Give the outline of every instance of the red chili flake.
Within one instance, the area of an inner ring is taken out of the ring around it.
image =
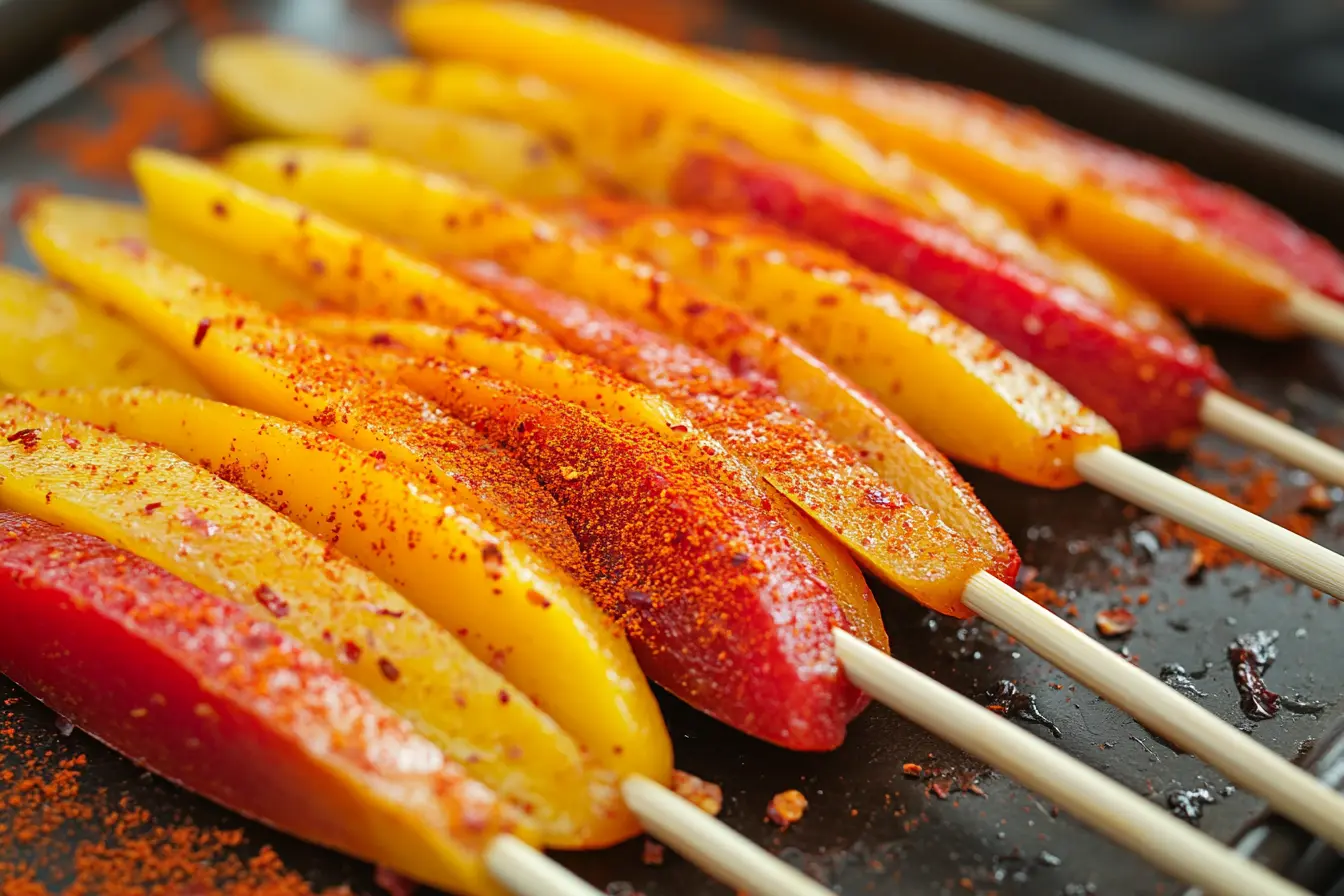
[[[721,787],[711,782],[707,782],[693,775],[674,769],[671,782],[673,791],[708,814],[716,816],[721,812],[723,800]]]
[[[645,865],[654,866],[660,866],[664,863],[665,855],[665,846],[650,839],[645,839],[643,846],[641,860]]]
[[[1124,607],[1117,607],[1097,611],[1095,622],[1098,632],[1104,637],[1117,637],[1131,632],[1137,624],[1137,617],[1128,609]]]
[[[193,347],[199,348],[205,339],[213,322],[210,318],[202,318],[197,325],[193,340]]]
[[[78,450],[81,446],[81,442],[72,436],[66,434],[62,436],[62,440],[66,445],[66,446],[72,450]]]
[[[498,692],[498,700],[501,705],[506,705],[510,702],[511,698],[510,694],[506,690],[502,689]]]
[[[152,514],[163,506],[161,502],[151,502],[143,506],[141,513],[148,516]]]
[[[399,678],[401,673],[395,664],[391,661],[384,657],[380,657],[378,661],[379,670],[386,679],[391,682],[396,682]]]
[[[913,778],[920,778],[923,774],[923,769],[921,765],[912,762],[908,762],[902,765],[902,771],[905,776]]]
[[[822,306],[827,307],[833,307],[839,303],[839,297],[833,294],[827,294],[818,298],[817,303]]]
[[[792,824],[800,820],[807,808],[808,802],[805,796],[799,791],[794,788],[774,795],[767,807],[766,812],[767,820],[773,822],[782,829],[786,829]]]
[[[387,457],[385,452],[381,450],[374,450],[369,453],[369,456],[374,460],[376,464],[380,465],[384,463]]]
[[[503,572],[503,557],[502,552],[498,544],[491,542],[482,547],[481,554],[486,573],[492,578],[499,578]]]
[[[228,209],[224,202],[218,200],[212,203],[211,209],[212,213],[215,217],[223,219],[228,217]]]
[[[254,597],[267,611],[277,618],[285,618],[289,613],[289,604],[267,585],[262,583],[254,591]]]
[[[374,607],[374,612],[378,615],[393,618],[402,618],[404,615],[404,611],[398,610],[392,610],[381,607]]]
[[[526,595],[528,601],[532,604],[544,610],[549,608],[552,604],[550,600],[535,590],[529,589]]]
[[[691,301],[686,304],[684,308],[685,313],[689,316],[697,316],[710,309],[710,305],[702,301]]]
[[[32,428],[27,428],[16,431],[7,437],[7,442],[11,443],[18,442],[25,450],[30,451],[35,450],[40,440],[40,431]]]
[[[179,518],[193,529],[207,537],[213,537],[219,530],[218,524],[198,515],[189,508],[183,508],[179,513]]]
[[[244,326],[246,321],[245,317],[241,316],[236,316],[234,322],[234,326],[235,330],[241,330]]]
[[[362,649],[352,641],[346,640],[341,646],[341,659],[345,662],[350,663],[354,663],[358,661],[362,654]]]
[[[369,339],[370,344],[376,346],[389,346],[393,344],[393,340],[390,334],[385,332],[379,332],[371,335]]]

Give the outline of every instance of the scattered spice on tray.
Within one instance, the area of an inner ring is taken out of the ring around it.
[[[74,172],[84,177],[121,180],[128,175],[128,158],[141,144],[166,143],[184,152],[199,153],[223,147],[227,134],[222,115],[209,97],[185,85],[170,70],[153,44],[130,56],[132,72],[109,75],[94,82],[93,88],[109,106],[109,117],[102,123],[63,121],[42,124],[34,134],[40,149],[57,154]]]
[[[1095,618],[1095,625],[1100,635],[1107,638],[1120,637],[1133,631],[1137,624],[1137,618],[1132,611],[1122,606],[1104,609],[1097,612]]]
[[[642,849],[641,860],[645,865],[652,866],[660,866],[664,863],[665,857],[665,847],[660,843],[651,839],[645,839]]]
[[[808,802],[805,796],[799,791],[795,789],[790,789],[774,795],[767,806],[766,813],[767,820],[777,825],[782,829],[787,830],[789,826],[801,820],[808,806]]]
[[[672,789],[679,795],[710,815],[716,816],[720,813],[723,803],[722,787],[711,782],[707,782],[686,772],[675,770],[672,777]]]
[[[239,853],[245,841],[240,829],[218,829],[185,824],[160,824],[128,796],[119,797],[102,788],[90,788],[81,780],[89,759],[72,747],[52,746],[49,733],[8,706],[19,701],[12,699],[0,711],[0,808],[0,888],[0,896],[155,896],[168,893],[214,893],[223,896],[318,896],[298,874],[286,868],[272,848],[263,847],[248,859]],[[350,896],[348,888],[325,890],[321,896]]]
[[[1248,457],[1228,459],[1208,450],[1194,449],[1191,453],[1192,466],[1177,472],[1181,478],[1229,502],[1262,516],[1299,535],[1310,537],[1324,514],[1334,506],[1329,490],[1318,484],[1309,485],[1295,502],[1290,486],[1286,495],[1281,470],[1274,465]],[[1243,554],[1209,537],[1169,520],[1158,520],[1154,531],[1163,547],[1184,546],[1193,548],[1185,579],[1196,582],[1206,570],[1216,570],[1230,565],[1254,562]],[[1280,579],[1284,574],[1267,566],[1259,565],[1263,574]]]

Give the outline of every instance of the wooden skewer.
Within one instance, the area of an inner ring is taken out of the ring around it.
[[[1344,452],[1298,430],[1223,393],[1209,391],[1200,407],[1200,419],[1205,427],[1237,442],[1265,451],[1286,463],[1304,470],[1324,482],[1344,486]]]
[[[1344,306],[1311,290],[1302,290],[1289,295],[1284,310],[1287,319],[1307,333],[1332,342],[1344,344]]]
[[[1096,771],[963,696],[837,628],[836,649],[850,679],[892,709],[979,758],[1052,801],[1101,834],[1130,849],[1166,873],[1218,896],[1300,896],[1306,891],[1231,850]]]
[[[720,882],[753,896],[832,896],[831,891],[670,790],[645,776],[632,775],[621,782],[622,797],[646,830]],[[485,857],[488,868],[497,881],[519,896],[601,896],[597,890],[543,854],[514,837],[506,835],[495,838],[487,848]]]
[[[753,896],[833,896],[832,892],[790,865],[775,857],[680,796],[644,777],[633,775],[622,781],[621,790],[626,804],[637,816],[649,832],[717,879]]]
[[[1085,481],[1141,507],[1164,516],[1228,545],[1329,595],[1344,596],[1344,558],[1322,546],[1113,448],[1104,447],[1078,456],[1074,465]]]
[[[601,892],[534,848],[512,836],[505,834],[494,838],[486,848],[484,856],[487,868],[494,879],[517,896],[601,896]]]
[[[1275,810],[1339,848],[1344,848],[1344,797],[1316,778],[1244,734],[1146,672],[1112,652],[1086,634],[988,574],[981,573],[972,578],[962,598],[967,606],[1080,682],[1128,713],[1153,731],[1219,769],[1234,783],[1264,798]]]

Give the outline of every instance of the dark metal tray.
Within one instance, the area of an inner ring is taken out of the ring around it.
[[[792,754],[749,740],[668,699],[663,702],[681,767],[724,785],[726,821],[846,893],[1114,894],[1179,892],[1176,885],[1003,777],[979,775],[980,794],[939,791],[975,779],[982,766],[877,706],[854,723],[846,746],[827,756]],[[1186,583],[1187,550],[1147,550],[1143,519],[1133,519],[1121,502],[1085,488],[1057,494],[1034,490],[971,471],[973,483],[1022,549],[1024,560],[1077,606],[1077,622],[1090,630],[1095,612],[1146,592],[1134,634],[1112,643],[1152,672],[1173,661],[1197,673],[1202,703],[1282,754],[1293,756],[1329,728],[1324,718],[1286,713],[1253,725],[1240,714],[1225,645],[1238,634],[1262,629],[1279,630],[1281,657],[1267,675],[1272,688],[1334,704],[1344,691],[1344,615],[1335,603],[1242,566],[1211,572],[1195,583]],[[1259,803],[1192,759],[1163,744],[1120,712],[986,627],[931,618],[911,602],[887,593],[880,596],[895,650],[905,659],[966,694],[986,695],[1006,678],[1037,698],[1041,712],[1059,726],[1058,747],[1161,803],[1178,791],[1203,787],[1216,799],[1199,823],[1211,835],[1230,841],[1258,815]],[[347,884],[358,894],[378,893],[371,870],[352,860],[273,834],[147,775],[79,732],[61,736],[53,716],[0,677],[0,728],[15,727],[56,765],[64,759],[87,755],[81,787],[146,808],[156,822],[244,829],[247,838],[235,851],[247,857],[266,844],[315,887]],[[875,7],[852,19],[862,0],[825,5],[835,15],[822,25],[783,18],[781,4],[756,6],[648,0],[625,7],[628,17],[649,28],[698,22],[689,37],[738,46],[767,47],[829,59],[847,59],[951,78],[960,67],[985,75],[983,47],[917,65],[920,54],[872,53],[873,44],[911,35],[909,21]],[[1299,426],[1336,428],[1344,419],[1344,352],[1316,344],[1269,345],[1231,337],[1210,338],[1243,390],[1292,411]],[[39,140],[45,123],[105,116],[99,90],[103,77],[38,111],[30,123],[0,134],[0,208],[10,201],[20,184],[37,180],[93,195],[130,196],[129,183],[77,178]],[[232,4],[247,27],[270,27],[351,52],[373,55],[396,48],[385,26],[387,3],[254,0]],[[567,864],[612,893],[691,894],[725,892],[671,854],[661,868],[644,865],[638,839],[614,850],[565,857]],[[170,67],[189,80],[200,37],[185,19],[160,18],[172,7],[156,2],[138,27],[152,31],[169,24],[159,48]],[[1328,887],[1335,879],[1334,856],[1303,856],[1311,849],[1290,830],[1279,830],[1259,851],[1281,868],[1297,865]],[[804,820],[783,834],[763,819],[770,795],[795,786],[812,802]],[[0,837],[0,863],[47,851],[46,878],[55,890],[71,869],[53,842],[20,846]],[[1344,550],[1344,509],[1329,514],[1316,531],[1325,543]],[[7,218],[0,223],[6,261],[29,263]],[[97,824],[65,824],[61,843],[104,834]],[[1229,459],[1239,452],[1216,437],[1204,437],[1196,447]],[[1041,104],[1029,82],[1002,82],[999,90]],[[917,779],[902,773],[906,762],[948,772],[945,778]],[[1294,503],[1307,483],[1284,471],[1285,502]],[[69,85],[57,77],[36,95],[49,97]],[[866,41],[849,28],[865,22]],[[134,43],[124,27],[115,43]],[[15,760],[0,750],[0,769]],[[1180,458],[1155,458],[1170,468]]]

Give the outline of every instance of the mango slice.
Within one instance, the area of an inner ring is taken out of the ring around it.
[[[124,387],[155,385],[193,394],[208,395],[207,387],[173,355],[140,335],[133,327],[94,304],[24,272],[0,264],[0,358],[0,385],[18,389]]]
[[[231,603],[199,589],[136,556],[89,535],[68,532],[8,511],[0,511],[0,594],[8,618],[0,630],[0,670],[66,718],[139,763],[217,802],[295,835],[385,865],[427,883],[473,896],[498,893],[481,862],[481,851],[494,835],[518,831],[511,813],[390,710],[341,675],[335,664]]]
[[[203,80],[243,133],[299,137],[338,143],[348,142],[374,147],[492,184],[506,183],[521,195],[572,195],[583,188],[586,179],[571,162],[553,150],[545,136],[520,125],[474,116],[395,104],[381,99],[357,66],[325,51],[269,35],[231,35],[209,41],[199,62]]]

